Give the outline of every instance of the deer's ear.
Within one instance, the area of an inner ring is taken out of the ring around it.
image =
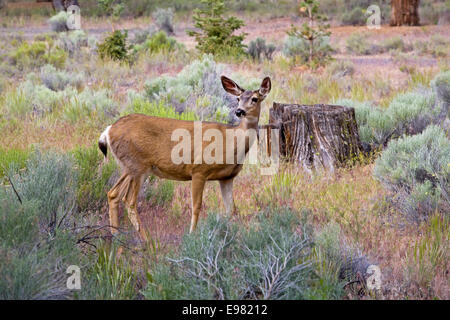
[[[224,76],[221,76],[221,80],[223,87],[225,90],[227,92],[231,94],[236,96],[240,96],[245,90],[243,89],[232,80]]]
[[[263,98],[265,98],[270,91],[271,89],[271,81],[269,77],[265,77],[267,78],[264,78],[261,84],[259,91],[260,96]]]

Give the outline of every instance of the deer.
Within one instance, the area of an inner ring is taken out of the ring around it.
[[[146,178],[151,174],[164,179],[183,181],[191,181],[191,220],[189,232],[192,233],[196,228],[202,204],[203,193],[206,181],[219,181],[221,193],[227,215],[233,215],[236,211],[233,195],[233,181],[242,169],[243,161],[237,161],[239,147],[234,145],[234,138],[244,135],[245,145],[244,151],[246,156],[254,141],[247,133],[252,130],[257,133],[262,102],[271,91],[271,79],[265,76],[258,90],[246,90],[242,88],[235,82],[225,76],[221,76],[221,82],[225,91],[237,98],[238,105],[234,112],[240,121],[236,125],[222,123],[201,121],[202,130],[210,129],[226,138],[230,131],[234,134],[231,153],[234,161],[217,161],[217,163],[207,163],[198,160],[197,147],[190,147],[188,158],[196,158],[192,163],[174,163],[172,158],[173,150],[177,143],[173,138],[173,132],[181,129],[193,136],[195,129],[195,122],[182,120],[163,118],[139,114],[130,114],[122,117],[104,130],[99,139],[98,145],[106,160],[108,148],[121,169],[121,174],[114,186],[107,193],[107,197],[109,208],[110,231],[113,236],[119,231],[119,206],[120,200],[125,204],[130,222],[143,240],[148,240],[147,232],[143,229],[141,220],[137,210],[137,200],[140,189]],[[215,154],[222,160],[228,156],[223,149],[221,154]],[[208,145],[203,138],[200,144],[203,149]]]

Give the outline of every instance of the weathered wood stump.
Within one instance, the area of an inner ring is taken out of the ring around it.
[[[269,125],[280,129],[280,156],[285,158],[289,161],[297,162],[308,171],[315,169],[331,171],[332,172],[338,167],[345,165],[351,159],[355,159],[362,150],[358,132],[358,127],[356,122],[354,109],[349,107],[319,104],[317,105],[303,105],[278,103],[274,102],[273,106],[270,110]]]

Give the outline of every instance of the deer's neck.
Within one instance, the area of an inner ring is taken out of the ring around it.
[[[238,124],[239,129],[248,130],[252,129],[254,130],[258,130],[259,114],[258,116],[252,117],[246,117],[242,119],[239,125]]]
[[[256,139],[258,135],[258,129],[259,115],[256,117],[247,117],[243,118],[237,128],[244,131],[245,138],[245,154],[247,154],[250,148]]]

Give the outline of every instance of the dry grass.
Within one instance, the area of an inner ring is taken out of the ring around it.
[[[299,212],[305,208],[311,212],[310,219],[318,230],[331,221],[338,223],[348,239],[368,256],[379,263],[383,276],[383,294],[386,299],[449,299],[448,258],[449,223],[447,218],[436,217],[418,227],[407,223],[389,205],[388,196],[380,184],[372,178],[373,164],[359,165],[339,170],[334,176],[316,175],[312,177],[295,167],[284,164],[276,176],[261,176],[256,166],[246,166],[235,182],[235,200],[240,215],[234,218],[245,222],[259,211],[269,207],[276,208],[287,206]],[[416,67],[414,61],[405,62],[416,69],[414,74],[403,72],[389,54],[361,57],[340,53],[333,56],[338,60],[349,60],[355,64],[355,75],[342,79],[333,79],[324,68],[313,71],[297,66],[293,66],[278,53],[273,62],[255,64],[249,60],[227,65],[229,72],[237,72],[248,78],[270,75],[273,79],[273,90],[263,109],[262,122],[267,122],[269,108],[273,101],[308,103],[328,103],[341,98],[350,98],[360,101],[372,101],[381,106],[387,106],[395,95],[406,90],[419,83],[427,84],[443,65],[448,66],[448,59],[432,59],[432,64]],[[82,121],[72,124],[50,117],[0,122],[2,134],[0,148],[27,149],[30,145],[38,144],[44,149],[56,149],[68,152],[78,146],[90,146],[107,124]],[[169,61],[159,58],[149,57],[140,60],[130,68],[109,62],[104,63],[94,59],[82,62],[77,68],[87,71],[89,80],[86,86],[93,89],[110,88],[114,93],[114,98],[123,108],[129,88],[140,92],[146,80],[165,73],[176,74],[189,61]],[[173,199],[164,206],[151,205],[142,195],[138,205],[144,224],[155,242],[164,248],[176,248],[190,221],[190,183],[176,182]],[[243,31],[249,33],[248,41],[259,36],[279,44],[291,23],[290,19],[284,18],[249,24]],[[379,30],[370,31],[370,38],[376,42],[387,36],[401,35],[407,42],[428,37],[432,34],[447,34],[445,27],[431,26],[416,28],[393,28],[383,27]],[[208,183],[204,195],[204,207],[202,213],[224,211],[218,183]],[[351,33],[366,31],[364,27],[336,27],[331,29],[333,43],[338,49],[342,49],[346,39]],[[18,20],[15,26],[22,30],[37,28],[46,33],[45,21],[37,19]],[[109,30],[104,20],[86,19],[82,26],[100,35]],[[123,20],[116,24],[116,28],[134,28],[148,26],[152,18],[140,18],[133,20]],[[176,33],[177,40],[184,43],[188,49],[194,47],[193,40],[184,33],[187,22],[178,22]],[[107,223],[106,195],[105,206],[99,213],[103,222]],[[23,79],[16,79],[10,91]],[[10,25],[7,31],[14,33]],[[128,223],[121,213],[123,222]]]
[[[419,227],[405,223],[402,217],[394,211],[386,200],[386,193],[379,183],[372,178],[373,164],[362,166],[357,166],[350,170],[343,169],[333,176],[309,176],[301,170],[284,164],[276,176],[260,176],[257,169],[248,165],[236,180],[234,193],[239,215],[234,218],[246,223],[254,214],[269,207],[275,208],[287,206],[299,212],[305,209],[309,209],[314,226],[318,231],[329,222],[337,222],[348,240],[372,260],[378,263],[382,271],[383,299],[448,299],[448,240],[449,230],[448,221],[437,215],[430,225],[424,224]],[[163,248],[176,246],[189,225],[190,217],[190,183],[176,182],[174,198],[167,209],[149,206],[143,198],[140,202],[139,208],[145,224],[154,239],[158,240]],[[205,219],[207,212],[224,212],[218,184],[210,181],[205,189],[204,204],[200,219]],[[418,246],[422,246],[423,257],[418,260],[412,258]],[[441,250],[434,266],[430,264],[430,257],[437,250]]]

